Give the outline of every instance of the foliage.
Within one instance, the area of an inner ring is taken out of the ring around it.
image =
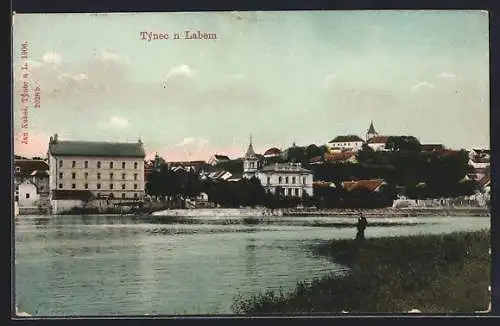
[[[412,136],[391,136],[387,139],[386,146],[385,144],[386,149],[393,151],[419,151],[421,150],[421,146],[420,142],[416,137]]]
[[[456,233],[444,235],[422,235],[406,237],[368,239],[361,243],[351,240],[335,240],[330,244],[314,249],[318,254],[331,257],[338,263],[348,265],[351,271],[345,276],[328,275],[321,279],[313,280],[310,284],[303,282],[298,283],[294,292],[272,291],[246,297],[240,295],[235,298],[233,309],[236,313],[255,314],[282,313],[308,314],[313,312],[322,313],[340,313],[343,309],[353,313],[388,312],[405,312],[416,307],[425,313],[470,312],[483,309],[488,306],[489,297],[486,289],[490,282],[490,272],[491,260],[488,254],[490,243],[490,233],[485,231],[466,233]]]

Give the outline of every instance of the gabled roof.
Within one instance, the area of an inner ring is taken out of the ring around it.
[[[16,175],[20,175],[25,176],[31,175],[34,171],[46,171],[50,170],[48,164],[44,161],[40,160],[20,159],[21,160],[15,160],[14,163],[14,168],[18,167],[20,168],[20,172],[15,172]]]
[[[228,157],[229,156],[216,154],[214,155],[215,159],[220,160],[224,160],[226,161],[231,159]]]
[[[56,141],[49,144],[49,152],[54,156],[81,156],[104,157],[130,157],[145,158],[145,152],[142,143],[139,142],[135,143],[102,142],[101,142],[85,141]]]
[[[369,144],[386,144],[389,137],[390,136],[375,136],[371,138],[366,142]]]
[[[346,142],[363,142],[363,139],[356,135],[344,135],[342,136],[338,136],[336,137],[328,143]]]

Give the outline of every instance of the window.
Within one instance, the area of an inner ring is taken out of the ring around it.
[[[292,177],[292,184],[295,184],[296,182],[296,177]]]
[[[295,196],[299,196],[299,189],[297,188],[295,188]]]
[[[278,179],[279,184],[283,183],[282,182],[282,178],[281,175]]]
[[[126,187],[126,185],[124,184],[122,184],[122,189],[125,189]]]
[[[62,179],[63,178],[63,174],[61,171],[59,174],[59,178]]]
[[[101,163],[99,160],[97,163],[97,168],[101,168]]]
[[[134,198],[137,198],[137,193],[134,193]]]
[[[21,170],[19,166],[16,166],[16,170],[15,168],[16,172],[21,172]]]
[[[122,173],[122,180],[125,180],[126,178],[126,174],[124,173]]]
[[[44,190],[44,186],[40,186],[40,191],[43,191]]]
[[[72,179],[76,179],[76,174],[74,171],[72,174]]]
[[[270,178],[268,175],[267,179],[267,183],[269,186],[270,182]]]
[[[122,169],[125,169],[126,166],[126,162],[122,162]]]
[[[306,177],[303,177],[303,183],[305,186],[306,182]]]
[[[30,198],[30,194],[28,193],[26,193],[26,199],[29,199]]]
[[[110,173],[110,180],[113,180],[114,174],[112,173]]]
[[[59,183],[59,187],[60,189],[63,188],[63,184],[61,183]]]
[[[109,189],[113,189],[113,184],[110,184],[109,187]]]
[[[100,198],[101,194],[99,193],[97,193],[97,197]]]
[[[17,194],[15,197],[15,201],[18,202],[19,201],[19,197]]]
[[[84,188],[87,189],[88,189],[88,183],[85,183]]]
[[[88,161],[85,161],[84,163],[84,167],[87,168],[88,168]]]
[[[287,193],[290,197],[292,193],[292,189],[290,188],[287,189]]]
[[[76,166],[76,161],[72,161],[72,168],[75,168]]]
[[[97,173],[97,179],[101,179],[101,174],[99,173]]]
[[[63,160],[60,160],[59,163],[59,167],[62,168],[63,166]]]
[[[134,169],[137,169],[138,168],[138,164],[136,161],[134,164]]]
[[[136,184],[134,184],[134,189],[137,189],[138,187],[138,185]]]
[[[109,164],[109,168],[112,169],[113,167],[113,162],[110,162]]]
[[[97,185],[97,189],[101,189],[101,185],[99,182]]]
[[[125,193],[122,193],[122,196],[120,197],[125,198]]]
[[[76,184],[72,184],[72,189],[75,189],[76,188]]]
[[[84,175],[85,179],[89,178],[88,177],[88,172],[85,172]]]
[[[138,176],[138,175],[136,172],[134,175],[134,180],[137,180]]]
[[[285,181],[287,185],[289,182],[289,177],[285,177],[287,178],[285,180],[287,181]]]

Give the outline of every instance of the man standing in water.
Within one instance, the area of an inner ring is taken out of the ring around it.
[[[363,215],[361,211],[360,213],[360,217],[358,218],[357,229],[356,239],[361,241],[365,239],[364,232],[367,225],[367,221],[365,217]]]

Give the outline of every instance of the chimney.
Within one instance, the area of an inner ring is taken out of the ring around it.
[[[54,141],[53,136],[50,136],[49,144],[52,144]]]
[[[58,139],[58,134],[56,134],[58,133],[54,134],[54,143],[57,143]]]

